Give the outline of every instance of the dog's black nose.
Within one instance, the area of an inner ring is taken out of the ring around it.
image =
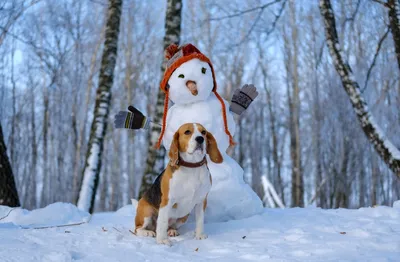
[[[199,136],[194,139],[200,144],[202,144],[204,142],[204,138],[201,136]]]

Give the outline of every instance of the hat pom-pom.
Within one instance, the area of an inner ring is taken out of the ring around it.
[[[178,45],[177,45],[173,43],[174,44],[171,44],[166,48],[165,53],[165,58],[167,59],[171,59],[179,50],[179,49]]]

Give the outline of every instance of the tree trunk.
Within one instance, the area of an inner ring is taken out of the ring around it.
[[[122,0],[109,0],[109,4],[107,24],[105,35],[105,40],[100,72],[99,79],[99,86],[97,90],[96,101],[94,112],[94,118],[92,123],[89,142],[86,157],[86,164],[83,173],[83,181],[80,192],[78,202],[78,207],[83,210],[93,212],[95,197],[98,183],[105,136],[107,127],[107,121],[109,112],[111,97],[111,89],[113,82],[114,70],[117,57],[118,39],[122,4]]]
[[[275,113],[273,109],[273,100],[271,96],[271,91],[268,87],[267,78],[268,80],[268,73],[266,63],[259,63],[260,68],[263,76],[263,81],[264,87],[266,94],[266,101],[270,122],[269,126],[270,128],[270,133],[272,137],[272,156],[274,164],[273,173],[274,181],[273,179],[273,184],[278,194],[281,198],[284,205],[285,203],[284,192],[284,188],[283,181],[281,175],[281,162],[279,158],[279,154],[278,135]],[[265,57],[264,50],[259,46],[260,57],[261,61],[267,61]]]
[[[130,104],[134,102],[134,91],[133,93],[134,86],[132,77],[135,72],[133,64],[133,56],[132,52],[134,47],[133,36],[133,27],[134,21],[132,12],[128,14],[127,37],[127,41],[125,49],[126,69],[125,68],[124,84],[126,91],[127,104]],[[134,198],[135,194],[135,157],[134,155],[136,150],[135,149],[134,140],[135,142],[135,132],[126,132],[126,147],[127,149],[125,153],[126,160],[127,166],[126,170],[128,177],[128,199]],[[134,9],[134,2],[130,8]]]
[[[43,84],[42,82],[43,90],[43,102],[44,106],[43,111],[43,171],[42,190],[40,200],[40,206],[46,206],[49,202],[49,195],[50,191],[49,180],[49,174],[48,170],[49,166],[48,155],[48,137],[50,124],[49,117],[49,94],[48,87],[46,82],[45,65],[43,54],[39,52],[39,57],[41,62],[40,65],[40,69],[43,75],[42,74]],[[40,29],[42,30],[43,23],[44,23],[43,19],[43,15],[40,15]],[[43,39],[40,35],[40,45],[43,49]]]
[[[399,69],[400,71],[400,18],[400,5],[398,1],[396,0],[388,0],[387,4],[386,5],[389,9],[388,15],[389,17],[389,22],[392,35],[394,43],[397,60]]]
[[[88,110],[90,102],[90,98],[93,86],[93,78],[96,72],[96,65],[97,55],[100,49],[101,45],[104,35],[105,25],[103,25],[101,35],[98,40],[90,61],[90,68],[85,96],[85,101],[84,108],[83,112],[84,116],[82,123],[80,125],[78,137],[79,138],[76,146],[75,157],[74,157],[76,165],[74,165],[73,174],[72,188],[72,192],[71,197],[75,204],[78,198],[79,190],[81,186],[82,179],[80,171],[82,167],[81,162],[81,154],[82,144],[83,144],[87,126]]]
[[[34,89],[33,80],[30,78],[31,85],[30,89],[31,93],[31,106],[30,110],[31,124],[31,136],[30,140],[31,144],[31,164],[29,172],[26,173],[27,181],[26,185],[27,189],[24,197],[23,204],[25,208],[32,209],[36,208],[36,185],[37,187],[36,179],[37,171],[36,173],[37,159],[37,149],[36,134],[35,111],[35,93]]]
[[[149,188],[155,179],[162,170],[164,166],[164,159],[166,152],[165,148],[161,147],[158,151],[155,147],[161,127],[153,124],[149,138],[149,142],[147,159],[145,171],[140,189],[139,196],[140,198]],[[163,42],[164,51],[171,43],[179,44],[180,35],[181,29],[181,20],[182,0],[167,0],[167,6],[165,24],[165,34]],[[160,90],[157,96],[157,100],[153,122],[157,123],[161,123],[164,107],[164,93]],[[163,75],[165,70],[165,58],[161,67],[161,75]]]
[[[320,0],[320,11],[325,23],[325,31],[328,48],[332,57],[333,62],[342,82],[342,84],[349,97],[355,112],[360,122],[362,128],[365,134],[379,155],[393,172],[400,178],[400,152],[386,137],[381,129],[377,124],[370,112],[367,104],[361,94],[359,85],[356,81],[348,62],[343,59],[345,59],[342,54],[336,29],[335,18],[330,1],[328,0]]]
[[[0,125],[0,205],[4,205],[12,207],[16,207],[20,206],[20,204],[12,170],[7,154],[7,151],[4,140],[1,124]]]
[[[292,207],[298,206],[300,207],[304,206],[304,202],[303,197],[304,192],[303,179],[301,169],[301,156],[300,133],[299,113],[300,109],[299,88],[298,58],[298,34],[296,18],[296,12],[295,7],[294,0],[290,0],[289,5],[290,9],[291,25],[291,35],[293,46],[293,62],[290,69],[292,84],[292,97],[290,105],[290,109],[291,133],[291,147],[292,175]]]

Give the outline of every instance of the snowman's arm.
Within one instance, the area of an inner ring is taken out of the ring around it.
[[[234,113],[238,115],[240,115],[245,111],[258,95],[258,94],[257,90],[255,86],[251,84],[249,85],[246,84],[241,88],[236,89],[232,97],[230,106],[229,110]]]
[[[160,125],[161,124],[155,123],[149,118],[143,115],[141,111],[140,111],[136,108],[132,106],[128,106],[128,111],[119,111],[114,117],[114,127],[116,128],[137,129],[148,129],[150,125]]]

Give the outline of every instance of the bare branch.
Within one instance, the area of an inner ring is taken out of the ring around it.
[[[8,20],[5,26],[0,29],[4,30],[0,33],[0,46],[1,46],[6,36],[10,29],[15,23],[29,7],[31,7],[36,4],[40,2],[40,0],[31,0],[28,5],[22,7],[15,15],[11,15]]]
[[[238,43],[232,46],[235,47],[239,46],[242,44],[246,41],[254,29],[256,25],[260,19],[264,9],[261,9],[258,14],[251,27],[244,37]],[[284,0],[284,1],[279,10],[277,16],[276,14],[274,20],[272,23],[271,28],[268,29],[266,33],[266,37],[267,37],[275,30],[276,26],[277,23],[282,14],[286,4],[287,0]]]
[[[366,90],[370,76],[371,73],[374,66],[375,66],[376,60],[380,52],[382,45],[388,34],[390,30],[390,28],[388,27],[384,34],[380,39],[378,43],[378,45],[375,53],[371,64],[368,70],[366,78],[363,89],[362,88],[362,93]]]
[[[252,8],[232,14],[220,17],[213,18],[209,18],[209,21],[218,21],[235,17],[244,15],[244,14],[248,13],[253,12],[260,9],[260,11],[261,11],[270,6],[277,3],[283,1],[281,0],[275,0],[275,1],[256,7]]]

